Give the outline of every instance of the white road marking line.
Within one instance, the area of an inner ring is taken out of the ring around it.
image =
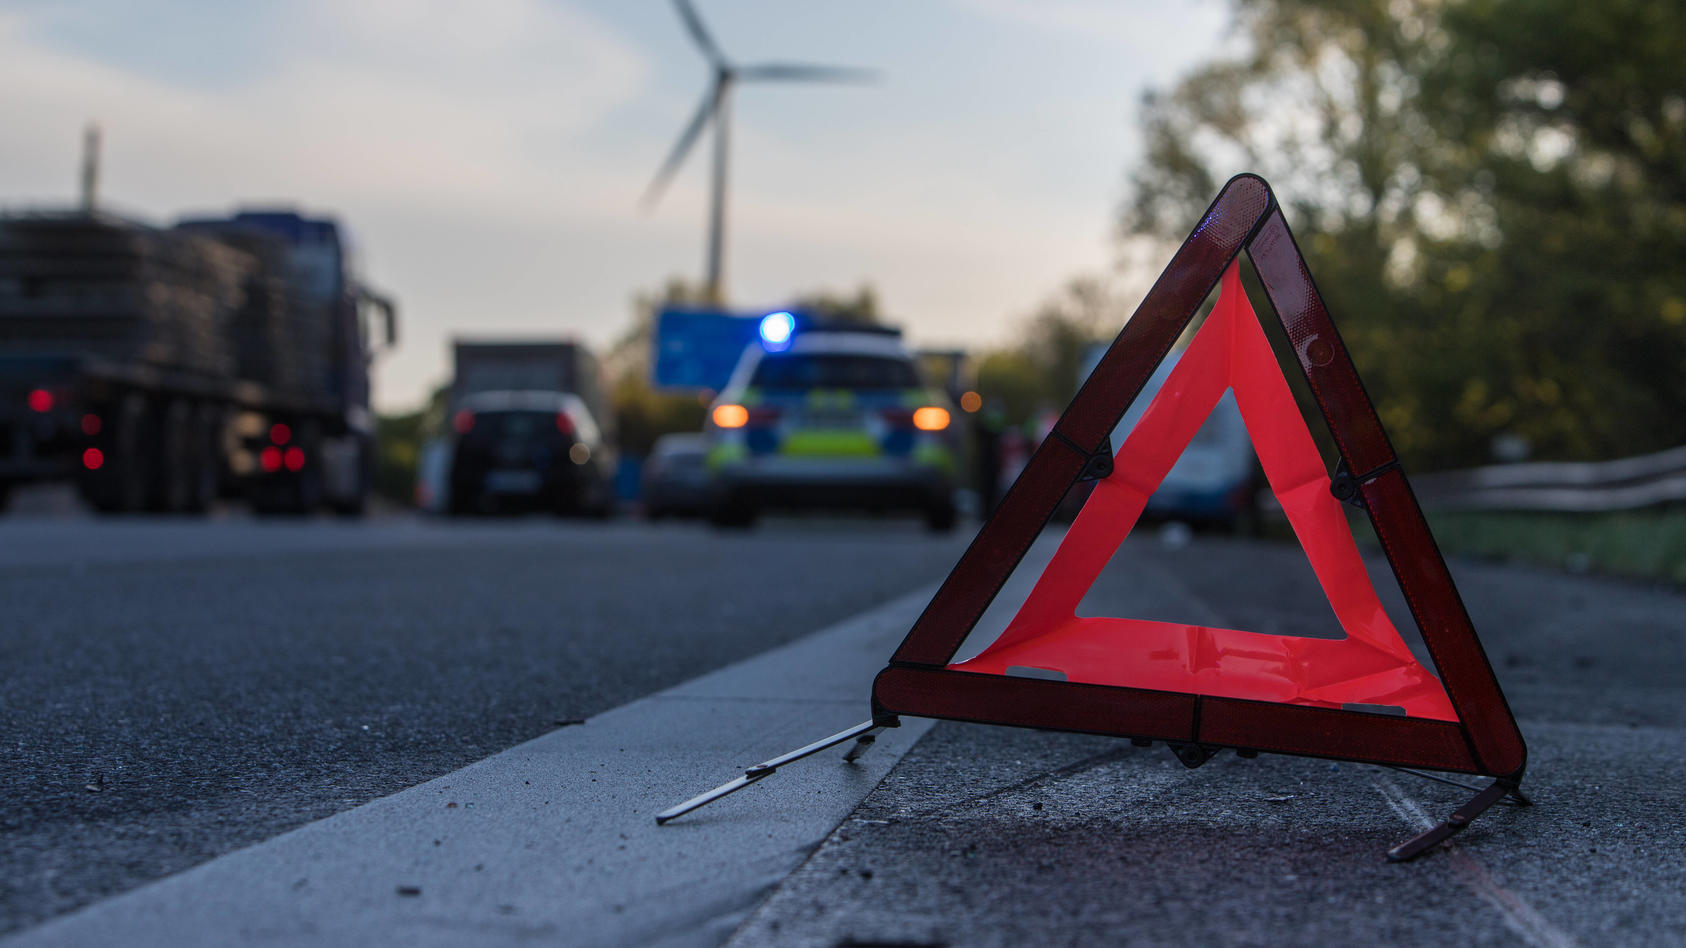
[[[1506,927],[1527,943],[1538,948],[1571,948],[1579,944],[1572,936],[1555,926],[1523,898],[1494,879],[1485,867],[1457,844],[1455,838],[1440,847],[1462,883],[1474,894],[1497,911]],[[1392,779],[1378,774],[1371,778],[1387,803],[1402,820],[1420,830],[1427,830],[1438,823],[1419,803],[1403,791]]]
[[[656,827],[653,814],[728,779],[743,768],[857,723],[869,715],[870,682],[931,598],[934,584],[772,651],[549,734],[444,776],[45,923],[4,942],[12,948],[52,945],[217,946],[251,944],[466,945],[529,944],[534,938],[573,944],[719,945],[761,899],[805,860],[934,722],[914,718],[884,733],[856,765],[824,752],[666,827]],[[1026,558],[1052,555],[1046,544]]]
[[[1498,883],[1484,867],[1454,842],[1443,844],[1447,857],[1461,881],[1478,897],[1498,911],[1505,926],[1536,948],[1569,948],[1578,944],[1570,935],[1555,926],[1517,894]],[[1376,774],[1373,781],[1390,807],[1405,821],[1421,830],[1427,830],[1437,823],[1423,808],[1388,778]],[[1183,601],[1210,625],[1219,626],[1225,623],[1210,605],[1191,591],[1172,571],[1162,568],[1149,559],[1144,564],[1162,580],[1165,587]]]

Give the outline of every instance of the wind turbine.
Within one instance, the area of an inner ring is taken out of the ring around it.
[[[714,139],[706,288],[709,299],[716,304],[723,302],[724,225],[731,92],[738,81],[850,82],[867,80],[876,75],[871,71],[851,68],[775,62],[741,66],[729,61],[710,35],[690,0],[673,0],[683,24],[714,71],[700,105],[646,191],[642,204],[648,210],[657,202],[700,135],[713,122]]]

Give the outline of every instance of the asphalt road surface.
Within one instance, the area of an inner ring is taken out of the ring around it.
[[[662,527],[529,520],[463,525],[400,520],[359,524],[0,519],[0,710],[0,932],[12,931],[436,776],[520,742],[803,635],[938,578],[952,565],[965,538],[928,536],[917,524],[868,521],[721,535],[693,525]]]
[[[543,921],[545,903],[584,898],[532,873],[459,892],[458,910],[529,920],[525,927],[463,926],[417,892],[382,890],[438,943],[896,944],[1334,943],[1663,944],[1686,942],[1686,712],[1681,708],[1686,596],[1671,588],[1471,562],[1453,563],[1462,590],[1530,744],[1533,808],[1495,808],[1450,846],[1409,865],[1386,864],[1381,853],[1462,802],[1467,793],[1380,768],[1278,757],[1220,758],[1188,771],[1164,750],[1093,737],[948,724],[904,736],[835,816],[791,830],[789,814],[838,797],[839,761],[820,755],[658,832],[647,814],[731,773],[696,747],[711,734],[747,763],[807,739],[666,718],[644,697],[659,692],[719,709],[743,687],[814,693],[854,636],[865,675],[955,559],[966,537],[933,538],[908,523],[782,521],[750,534],[718,534],[699,527],[509,521],[464,526],[412,522],[265,524],[19,520],[0,522],[0,661],[0,932],[60,932],[39,943],[77,944],[98,927],[34,927],[56,915],[141,899],[168,875],[183,899],[286,900],[253,884],[306,857],[331,864],[330,845],[376,849],[409,822],[441,818],[465,787],[525,783],[506,776],[544,754],[639,753],[693,770],[661,785],[646,764],[616,789],[616,825],[552,842],[591,885],[650,890],[649,903],[684,901],[651,876],[685,841],[778,839],[779,856],[740,901],[688,934],[638,927],[621,900],[601,908],[601,930]],[[1295,548],[1174,532],[1127,541],[1083,611],[1218,624],[1288,634],[1327,634],[1327,607]],[[250,942],[334,943],[333,928],[305,927]],[[478,831],[488,852],[505,851],[490,821]],[[158,913],[163,897],[101,923]],[[450,804],[417,800],[454,781]],[[427,828],[417,846],[437,848],[442,831]],[[492,820],[490,788],[474,818]]]

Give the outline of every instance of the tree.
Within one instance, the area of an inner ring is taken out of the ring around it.
[[[377,415],[375,423],[375,439],[378,453],[376,461],[375,493],[406,506],[413,501],[422,447],[444,427],[444,418],[450,390],[449,383],[436,387],[422,407],[409,412]]]
[[[1465,259],[1447,264],[1444,274],[1468,286],[1461,295],[1471,309],[1503,316],[1498,326],[1506,341],[1487,399],[1465,392],[1465,405],[1507,416],[1507,423],[1556,455],[1579,457],[1634,453],[1686,442],[1686,395],[1674,381],[1686,356],[1686,10],[1677,5],[1620,0],[1583,6],[1555,0],[1472,0],[1448,8],[1444,16],[1447,49],[1423,78],[1424,102],[1445,120],[1447,136],[1465,147],[1439,187],[1455,203],[1480,205],[1491,234],[1467,234]]]
[[[1579,5],[1559,0],[1388,1],[1242,0],[1235,12],[1248,52],[1201,68],[1171,89],[1144,98],[1145,159],[1131,175],[1134,194],[1120,215],[1124,233],[1180,240],[1225,177],[1240,170],[1260,170],[1287,203],[1308,260],[1402,455],[1411,463],[1438,466],[1484,462],[1494,435],[1523,433],[1543,455],[1581,458],[1631,453],[1686,440],[1686,396],[1672,380],[1686,351],[1686,207],[1686,100],[1686,12],[1635,0]]]
[[[604,362],[621,453],[636,457],[648,455],[658,437],[666,433],[702,430],[708,396],[657,391],[651,384],[651,359],[655,316],[664,306],[678,304],[706,305],[706,288],[673,276],[656,293],[639,293],[633,300],[633,323],[606,355]]]
[[[1042,412],[1062,409],[1075,394],[1085,357],[1095,344],[1108,341],[1120,330],[1128,312],[1108,285],[1095,276],[1076,277],[1019,323],[1009,346],[985,353],[978,362],[977,389],[985,399],[999,402],[1009,422],[1017,425],[1036,419]]]
[[[852,296],[824,291],[799,296],[790,307],[833,325],[856,325],[873,326],[881,324],[882,316],[876,291],[869,284],[862,284]]]

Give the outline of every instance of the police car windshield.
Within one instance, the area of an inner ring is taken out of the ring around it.
[[[845,354],[810,354],[765,355],[755,371],[749,385],[764,390],[798,391],[810,389],[895,390],[919,387],[913,364],[908,360],[876,356]]]

